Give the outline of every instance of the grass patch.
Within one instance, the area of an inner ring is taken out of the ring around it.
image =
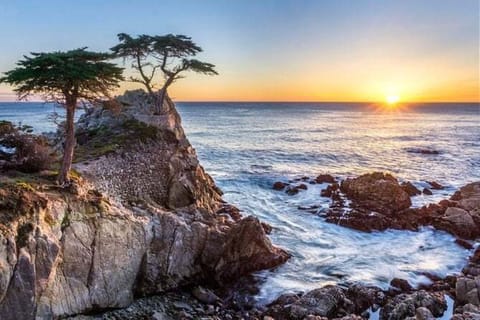
[[[146,143],[149,141],[157,139],[159,135],[159,129],[154,126],[146,124],[135,119],[128,119],[110,127],[104,125],[85,131],[77,132],[77,140],[78,144],[75,150],[74,162],[81,162],[99,158],[99,157],[110,154],[122,149],[129,148],[139,143]]]

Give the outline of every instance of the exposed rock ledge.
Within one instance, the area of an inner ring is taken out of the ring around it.
[[[131,92],[118,99],[124,104],[120,112],[103,109],[87,112],[80,120],[78,126],[78,163],[74,166],[84,178],[77,178],[72,190],[66,191],[44,184],[28,184],[7,176],[2,176],[0,188],[0,312],[2,320],[52,319],[103,309],[124,307],[131,303],[135,295],[151,294],[188,284],[203,282],[222,282],[256,270],[274,267],[289,258],[287,253],[271,244],[260,221],[253,217],[240,218],[236,209],[222,202],[221,192],[199,164],[194,151],[183,133],[179,117],[172,102],[166,101],[165,114],[155,117],[150,112],[148,98],[140,92]],[[41,179],[49,180],[46,173]]]

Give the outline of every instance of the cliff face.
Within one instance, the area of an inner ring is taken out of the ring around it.
[[[135,295],[159,293],[168,289],[201,281],[222,282],[250,272],[275,266],[288,259],[288,254],[272,245],[258,219],[251,217],[240,219],[237,210],[221,201],[221,192],[199,164],[194,151],[183,133],[179,117],[172,102],[167,100],[163,115],[152,115],[147,95],[133,91],[118,99],[124,105],[118,110],[97,109],[82,116],[77,127],[78,154],[75,168],[81,175],[68,192],[46,184],[31,185],[7,178],[0,187],[0,319],[50,319],[102,309],[124,307],[131,303]]]

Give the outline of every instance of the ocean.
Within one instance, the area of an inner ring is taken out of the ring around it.
[[[364,233],[325,222],[321,217],[299,209],[297,207],[316,205],[326,209],[330,200],[318,196],[325,185],[312,185],[305,191],[293,196],[272,189],[273,182],[326,173],[343,178],[374,171],[388,171],[402,181],[407,179],[420,188],[427,187],[426,181],[436,180],[447,187],[443,190],[433,190],[433,196],[418,196],[413,198],[414,206],[421,206],[450,196],[458,188],[467,183],[480,180],[480,106],[476,104],[428,104],[387,109],[364,103],[232,103],[183,102],[177,104],[187,136],[196,150],[201,163],[225,193],[224,199],[240,208],[243,214],[256,216],[273,226],[271,238],[275,244],[288,250],[293,256],[286,264],[273,270],[260,272],[255,275],[260,284],[260,291],[256,297],[259,303],[267,302],[284,292],[309,290],[326,284],[359,282],[386,288],[393,277],[405,278],[415,285],[429,281],[423,273],[430,273],[442,276],[460,271],[471,252],[455,244],[455,239],[447,233],[426,228],[417,232],[392,230],[381,232]],[[52,131],[56,125],[47,119],[48,114],[55,110],[52,105],[36,103],[0,103],[0,118],[33,126],[37,132]],[[415,152],[422,149],[435,150],[439,154],[424,154]]]

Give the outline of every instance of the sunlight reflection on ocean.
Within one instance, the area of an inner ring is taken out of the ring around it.
[[[414,206],[420,206],[450,196],[459,186],[480,179],[480,113],[479,105],[445,104],[429,105],[396,112],[381,111],[364,104],[319,103],[177,103],[187,135],[196,150],[202,164],[225,193],[225,199],[239,207],[245,215],[252,214],[272,225],[274,230],[271,236],[274,243],[288,250],[294,256],[286,264],[274,270],[257,273],[257,277],[262,283],[258,299],[262,304],[284,292],[312,289],[328,283],[346,283],[356,281],[385,288],[393,277],[406,278],[414,285],[427,281],[424,272],[444,275],[461,270],[470,252],[456,245],[452,236],[426,227],[419,232],[394,231],[363,233],[324,222],[322,218],[298,209],[298,206],[318,205],[328,208],[328,200],[319,196],[320,191],[325,185],[309,186],[309,190],[293,196],[271,190],[273,182],[303,176],[315,176],[320,173],[329,173],[341,178],[378,170],[391,172],[401,180],[409,180],[420,188],[428,186],[425,180],[435,180],[446,186],[446,190],[434,191],[434,195],[413,197]],[[0,104],[0,118],[33,125],[38,132],[54,130],[53,123],[46,121],[46,114],[52,110],[52,106],[39,104]],[[410,152],[419,149],[437,150],[439,154],[429,155]]]

